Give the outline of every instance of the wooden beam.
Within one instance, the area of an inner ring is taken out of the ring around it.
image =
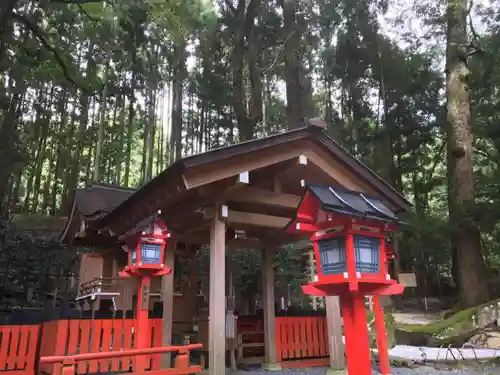
[[[228,210],[226,220],[228,223],[244,225],[267,227],[279,229],[283,229],[290,222],[291,218],[274,216],[251,213],[238,211]],[[205,219],[213,219],[215,216],[215,211],[211,208],[205,208],[203,214]],[[218,215],[222,215],[219,212]]]
[[[199,196],[203,198],[211,198],[216,200],[228,193],[239,190],[243,187],[247,186],[250,180],[248,171],[244,171],[235,176],[230,177],[216,182],[209,185],[203,186],[198,189]]]
[[[250,203],[272,206],[278,206],[292,209],[296,209],[300,203],[301,197],[296,195],[275,192],[261,188],[252,186],[233,191],[226,195],[226,199],[230,201]]]
[[[328,341],[329,345],[330,369],[337,371],[341,371],[345,369],[345,358],[344,354],[345,352],[344,345],[342,341],[342,320],[340,310],[339,296],[329,296],[325,298],[325,303],[327,318]]]
[[[185,171],[184,176],[185,185],[187,189],[191,189],[212,183],[232,176],[236,176],[243,172],[242,170],[243,160],[246,171],[251,171],[263,168],[288,160],[293,160],[302,154],[301,150],[291,144],[281,145],[275,148],[249,154],[246,154],[244,160],[240,157],[234,158],[198,168],[193,168]]]
[[[264,244],[261,240],[257,239],[242,239],[239,238],[235,239],[230,239],[226,241],[226,250],[237,249],[258,249],[263,248]],[[179,241],[188,244],[204,245],[209,243],[210,238],[208,233],[190,233],[179,237]]]
[[[264,249],[262,253],[263,257],[262,278],[263,282],[262,283],[264,315],[264,330],[265,368],[271,370],[276,366],[277,357],[276,356],[276,343],[275,320],[275,297],[274,293],[275,283],[273,264],[273,255],[272,249]]]
[[[177,242],[175,241],[169,241],[165,249],[164,258],[165,265],[173,270],[167,275],[161,276],[161,298],[163,305],[162,332],[162,346],[170,346],[172,343],[172,323],[174,299],[174,278],[175,254],[177,246]],[[171,364],[171,353],[166,353],[162,355],[162,364],[163,368],[170,368]]]

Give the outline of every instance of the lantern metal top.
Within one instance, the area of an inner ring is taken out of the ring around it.
[[[148,228],[160,218],[161,218],[161,210],[159,210],[154,214],[149,216],[143,219],[136,224],[135,227],[118,237],[118,240],[123,241],[129,238],[134,236]]]
[[[361,193],[332,186],[326,185],[306,184],[306,194],[309,190],[319,201],[323,210],[343,216],[348,216],[363,217],[369,219],[387,222],[399,223],[400,221],[394,212],[393,212],[378,199]]]

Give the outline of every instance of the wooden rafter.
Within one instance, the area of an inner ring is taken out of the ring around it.
[[[226,216],[222,215],[225,219],[227,223],[235,225],[251,226],[262,227],[267,227],[279,229],[283,229],[290,222],[291,218],[267,215],[245,212],[231,210],[227,210]],[[215,211],[210,207],[203,210],[203,215],[206,220],[211,220],[215,215]]]

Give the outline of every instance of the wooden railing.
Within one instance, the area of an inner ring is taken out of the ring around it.
[[[42,330],[41,357],[75,355],[75,354],[130,350],[134,347],[134,334],[136,323],[136,319],[79,319],[75,320],[58,320],[44,323]],[[162,345],[162,334],[161,319],[149,319],[150,343],[152,347],[158,347]],[[83,374],[109,371],[104,366],[104,361],[91,360],[78,364],[76,374]],[[119,371],[128,370],[132,364],[130,358],[124,358],[119,361],[114,362],[111,371]],[[160,355],[151,355],[149,359],[149,367],[153,369],[160,369]],[[50,364],[40,365],[40,369],[49,374],[59,374],[59,369]]]
[[[86,282],[82,283],[78,289],[76,300],[79,301],[87,299],[92,299],[96,297],[117,297],[126,290],[124,289],[130,287],[124,283],[124,279],[120,277],[97,277]],[[157,286],[155,289],[153,283],[150,295],[155,296],[159,296],[161,291]]]
[[[99,277],[83,283],[80,285],[76,299],[77,301],[83,299],[90,298],[103,295],[114,296],[120,295],[120,289],[123,279],[118,277]]]
[[[130,375],[146,374],[151,375],[175,375],[199,373],[203,370],[200,365],[191,365],[189,355],[191,350],[199,349],[203,348],[201,344],[192,344],[183,346],[156,347],[144,349],[132,349],[121,351],[116,351],[80,354],[65,356],[57,356],[43,357],[39,360],[41,365],[55,365],[61,370],[53,374],[70,375],[78,374],[79,368],[87,367],[87,363],[95,363],[99,362],[100,372],[105,372],[110,369],[114,372],[119,368],[124,358],[130,358],[132,361],[132,371],[135,371],[134,360],[136,356],[157,356],[166,353],[173,353],[177,354],[174,368],[166,369],[152,369],[148,372],[141,370]]]
[[[70,314],[65,318],[60,317],[40,324],[25,321],[24,325],[0,325],[0,375],[3,371],[7,375],[34,375],[35,357],[61,357],[88,354],[92,355],[103,352],[127,352],[134,348],[135,319],[129,317],[106,319],[89,319],[84,316],[74,317]],[[276,317],[276,356],[282,367],[297,367],[328,364],[328,347],[326,317]],[[243,357],[259,357],[263,354],[264,340],[262,318],[252,317],[244,317],[238,328],[238,339],[227,343],[227,347],[240,362]],[[75,375],[100,372],[128,372],[134,365],[134,358],[123,355],[112,360],[108,358],[103,359],[92,356],[75,364]],[[150,344],[152,348],[162,347],[162,318],[149,318]],[[40,372],[56,375],[62,372],[62,363],[51,363],[44,361],[38,365]],[[153,371],[160,370],[162,355],[153,351],[147,357],[147,368]],[[204,341],[202,333],[194,340],[208,349],[208,334]],[[208,328],[200,324],[199,333],[203,332],[208,333]]]

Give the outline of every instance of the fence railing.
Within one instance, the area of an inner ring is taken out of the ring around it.
[[[276,349],[277,361],[280,362],[287,360],[297,360],[311,358],[317,358],[328,357],[329,353],[326,317],[278,317],[275,322],[276,332]]]
[[[42,323],[42,335],[40,357],[73,355],[77,354],[127,350],[134,348],[134,335],[136,323],[135,319],[79,319],[75,320],[59,320]],[[128,371],[133,364],[133,359],[124,357],[118,360],[111,361],[111,368],[106,368],[108,361],[89,360],[78,364],[76,374],[81,374],[114,371]],[[150,343],[151,347],[161,346],[162,338],[161,319],[149,319]],[[40,364],[40,370],[52,374],[60,373],[59,364]],[[160,356],[156,354],[150,356],[148,360],[150,369],[159,369],[160,363]]]
[[[282,362],[291,361],[296,365],[296,361],[309,361],[309,363],[328,364],[328,357],[329,353],[326,317],[322,316],[292,316],[288,317],[275,317],[276,347],[277,362],[284,363]],[[250,316],[238,317],[238,330],[239,334],[246,334],[242,338],[242,345],[240,345],[243,350],[258,350],[264,348],[264,325],[263,318],[259,318]],[[263,355],[262,351],[257,354]],[[315,363],[310,361],[315,359]]]
[[[0,327],[0,373],[5,373],[11,375],[24,375],[33,373],[33,366],[35,362],[37,343],[39,335],[39,325],[5,325]]]
[[[43,365],[56,365],[61,368],[60,374],[65,375],[73,375],[79,372],[78,368],[83,367],[90,367],[85,364],[99,361],[100,365],[104,363],[104,367],[99,369],[100,372],[106,372],[115,365],[118,365],[123,358],[131,358],[134,363],[137,356],[143,356],[160,355],[166,353],[177,353],[174,368],[161,370],[151,369],[150,375],[177,375],[199,373],[202,371],[201,366],[190,364],[189,354],[191,350],[203,348],[201,344],[193,344],[183,346],[156,347],[141,349],[132,349],[121,351],[115,351],[92,353],[87,353],[72,355],[62,356],[42,357],[39,362]],[[131,365],[132,371],[138,371],[137,374],[143,374],[143,369],[136,369]],[[119,371],[115,369],[110,371]]]
[[[0,374],[11,375],[33,375],[36,371],[51,374],[61,374],[63,363],[42,361],[36,367],[37,358],[71,356],[89,353],[114,352],[125,352],[133,349],[136,320],[129,313],[119,316],[115,315],[106,318],[96,315],[86,316],[80,312],[80,316],[67,315],[46,319],[42,323],[10,318],[0,324]],[[287,366],[296,366],[298,361],[303,363],[314,360],[319,364],[327,364],[329,351],[326,318],[321,316],[311,317],[276,317],[276,349],[277,361]],[[238,318],[238,331],[245,334],[237,346],[239,357],[243,357],[243,350],[254,350],[244,356],[262,356],[264,347],[263,318],[253,317]],[[75,364],[75,374],[81,374],[103,372],[127,372],[134,368],[134,356],[114,356],[104,359],[92,358]],[[151,317],[149,327],[150,344],[152,348],[162,347],[162,318]],[[155,352],[147,357],[147,369],[153,372],[160,369],[162,355]]]

